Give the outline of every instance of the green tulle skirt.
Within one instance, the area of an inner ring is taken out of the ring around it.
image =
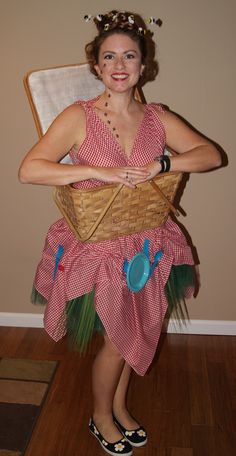
[[[84,354],[92,335],[95,331],[104,332],[104,328],[94,306],[94,290],[89,293],[81,296],[67,302],[65,307],[67,331],[70,348],[78,350]],[[178,266],[173,266],[168,280],[165,287],[165,292],[168,302],[167,318],[173,317],[178,323],[179,325],[183,325],[188,319],[188,313],[185,300],[186,290],[190,287],[194,288],[195,284],[195,271],[193,266],[189,265],[180,265]],[[47,304],[47,300],[33,287],[31,297],[31,302],[34,304]]]

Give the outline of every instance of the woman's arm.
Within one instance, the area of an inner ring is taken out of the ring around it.
[[[78,105],[72,105],[66,109],[57,117],[41,140],[27,153],[19,169],[19,179],[22,183],[26,183],[48,185],[64,185],[89,179],[95,179],[111,183],[122,183],[130,187],[134,187],[135,180],[145,180],[150,173],[146,168],[132,167],[110,168],[74,165],[58,163],[68,152],[72,147],[79,148],[86,136],[86,124],[85,113],[82,107]],[[127,171],[129,178],[127,180]]]
[[[221,166],[221,157],[219,152],[211,142],[187,126],[187,124],[174,114],[170,112],[165,112],[161,118],[165,128],[166,134],[166,142],[168,147],[178,153],[178,155],[171,158],[171,171],[196,172],[202,172]]]
[[[157,112],[164,126],[166,134],[166,145],[178,154],[170,157],[171,165],[170,170],[174,172],[203,172],[220,166],[222,161],[221,156],[215,145],[193,130],[183,121],[176,115],[168,111],[164,113]],[[151,173],[151,177],[153,177],[160,172],[161,167],[159,163],[156,162],[148,164],[148,168]]]
[[[49,128],[46,134],[35,144],[22,161],[19,171],[19,178],[22,183],[27,183],[47,185],[62,185],[79,180],[87,179],[90,171],[88,167],[74,166],[58,163],[68,152],[71,148],[79,143],[84,134],[85,114],[82,108],[77,105],[72,105],[66,109],[57,117]],[[78,127],[80,125],[80,131]]]

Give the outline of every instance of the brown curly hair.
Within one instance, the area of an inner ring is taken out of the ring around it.
[[[85,49],[87,60],[90,66],[90,71],[97,77],[97,73],[94,67],[98,62],[100,47],[107,37],[116,34],[125,34],[138,44],[141,53],[142,63],[145,67],[139,81],[139,85],[142,86],[147,82],[154,80],[158,73],[159,68],[158,63],[155,59],[155,43],[152,38],[153,34],[147,27],[141,16],[135,13],[127,12],[120,12],[116,10],[113,10],[104,15],[99,15],[93,19],[98,30],[98,35],[90,42],[85,47]]]

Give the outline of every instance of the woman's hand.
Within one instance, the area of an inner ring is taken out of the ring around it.
[[[154,160],[145,167],[148,172],[149,172],[149,176],[147,180],[153,179],[155,176],[159,174],[161,170],[161,166],[159,162],[155,160]]]
[[[147,166],[143,167],[122,167],[118,168],[108,167],[95,167],[91,168],[91,177],[98,180],[108,183],[121,183],[130,188],[135,188],[136,184],[143,182],[150,179],[150,172]]]

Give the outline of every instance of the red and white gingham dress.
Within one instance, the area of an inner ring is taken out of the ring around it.
[[[97,243],[85,244],[77,240],[64,219],[60,219],[50,227],[41,259],[36,272],[35,289],[48,300],[44,317],[45,329],[56,342],[65,335],[65,308],[66,302],[91,291],[95,288],[95,307],[109,337],[118,349],[126,361],[139,375],[144,375],[153,359],[158,342],[164,317],[167,309],[167,301],[164,290],[172,265],[193,264],[191,251],[181,230],[170,218],[165,225],[159,228],[146,231],[140,234],[135,234]],[[143,166],[150,162],[158,155],[162,155],[165,145],[165,132],[156,110],[164,111],[160,104],[148,104],[134,143],[132,153],[129,160],[107,125],[98,117],[94,109],[95,98],[87,102],[79,101],[85,110],[87,122],[87,132],[86,137],[79,151],[71,151],[71,158],[75,164],[115,167],[126,166]],[[142,250],[145,237],[150,240],[151,262],[156,251],[162,250],[164,253],[152,276],[141,291],[136,294],[128,290],[122,264],[125,258],[129,260],[138,252]],[[53,277],[55,258],[59,243],[64,246],[64,252],[55,279]],[[78,188],[90,188],[103,183],[91,180],[74,184]]]

